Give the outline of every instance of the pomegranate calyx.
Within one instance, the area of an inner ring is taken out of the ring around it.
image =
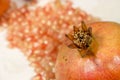
[[[80,28],[79,28],[75,26],[73,26],[74,32],[73,34],[69,33],[71,34],[66,34],[66,37],[72,41],[73,42],[69,45],[68,46],[68,47],[77,49],[79,52],[81,56],[82,57],[86,56],[88,51],[89,51],[89,48],[92,42],[92,28],[91,27],[87,27],[84,21],[82,21],[81,24]]]

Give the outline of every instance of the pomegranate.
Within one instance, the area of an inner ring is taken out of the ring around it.
[[[56,75],[56,80],[120,80],[120,40],[120,25],[119,23],[111,22],[96,22],[89,24],[86,25],[83,21],[79,29],[79,27],[74,27],[74,32],[67,35],[67,36],[71,41],[71,43],[67,46],[63,44],[59,49],[59,53],[58,54],[55,68],[56,72],[55,77]]]
[[[9,7],[9,0],[0,0],[0,17]]]

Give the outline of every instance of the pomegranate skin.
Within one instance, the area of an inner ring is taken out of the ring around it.
[[[7,0],[0,0],[0,16],[4,14],[4,12],[8,9],[10,4],[8,3],[11,1]]]
[[[88,55],[84,57],[81,57],[77,49],[73,49],[69,48],[65,45],[64,44],[60,46],[59,52],[58,54],[55,68],[56,72],[56,80],[120,80],[120,45],[120,24],[112,22],[95,22],[87,25],[91,27],[92,27],[92,31],[93,39],[94,39],[90,47],[90,51],[92,51],[87,53],[91,53],[91,52],[95,55]]]

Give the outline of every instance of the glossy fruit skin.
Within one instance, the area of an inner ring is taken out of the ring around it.
[[[0,0],[0,16],[3,15],[4,12],[8,9],[9,5],[9,0]]]
[[[87,25],[91,27],[92,27],[93,41],[91,45],[90,52],[88,53],[92,53],[95,55],[90,55],[83,57],[81,57],[77,49],[71,49],[66,46],[67,45],[62,45],[59,50],[58,56],[57,58],[55,70],[56,70],[56,80],[120,80],[120,24],[112,22],[95,22]]]

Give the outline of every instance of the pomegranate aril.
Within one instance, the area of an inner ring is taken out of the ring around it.
[[[33,9],[29,8],[29,6],[24,6],[13,11],[8,15],[10,15],[7,25],[9,25],[8,30],[8,40],[13,47],[16,47],[23,51],[25,55],[28,59],[30,61],[30,65],[35,68],[36,75],[33,80],[48,80],[55,79],[54,71],[54,67],[58,50],[59,45],[62,43],[64,43],[65,37],[64,39],[64,35],[72,30],[72,25],[77,25],[83,20],[87,22],[94,21],[94,18],[90,16],[83,11],[79,9],[75,8],[72,7],[72,3],[67,0],[67,2],[61,3],[59,3],[61,2],[57,0],[54,2],[48,3],[48,4],[42,7],[38,6],[37,8]]]

